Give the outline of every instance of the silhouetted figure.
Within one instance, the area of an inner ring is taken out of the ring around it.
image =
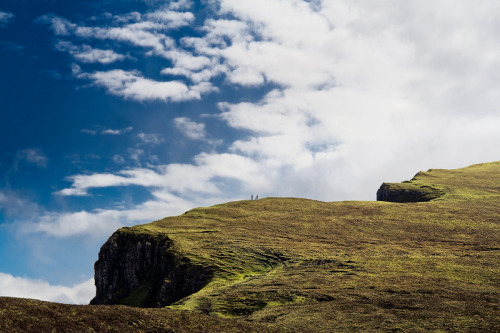
[[[255,198],[255,200],[258,200],[258,193]]]
[[[251,196],[251,200],[254,200],[253,193]]]

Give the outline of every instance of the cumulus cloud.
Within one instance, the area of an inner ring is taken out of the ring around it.
[[[145,22],[132,23],[125,26],[108,28],[96,27],[78,26],[73,33],[77,36],[85,38],[92,38],[104,40],[108,40],[128,43],[132,45],[150,49],[154,54],[163,55],[169,47],[173,46],[174,42],[171,38],[164,34],[157,31],[166,28],[162,23],[147,21]]]
[[[78,235],[89,235],[96,236],[110,234],[115,230],[124,225],[123,220],[114,211],[100,212],[93,212],[82,211],[71,213],[51,213],[41,216],[39,220],[35,223],[25,223],[20,230],[25,233],[42,232],[55,237],[68,237]]]
[[[281,170],[275,179],[277,188],[289,193],[326,199],[373,198],[377,186],[384,180],[399,181],[421,169],[432,167],[457,167],[484,160],[497,159],[487,144],[478,144],[486,136],[495,142],[500,138],[481,118],[493,111],[490,97],[499,84],[489,80],[486,68],[495,69],[499,64],[488,56],[499,43],[494,38],[495,27],[488,18],[495,5],[491,2],[479,10],[464,2],[450,12],[442,2],[437,15],[428,5],[415,2],[399,7],[389,4],[378,6],[362,2],[354,5],[342,1],[322,2],[316,6],[304,1],[228,1],[220,1],[222,11],[233,15],[248,27],[256,27],[246,39],[241,34],[219,33],[228,43],[221,40],[214,45],[223,45],[214,51],[236,68],[231,73],[242,71],[260,74],[266,80],[282,86],[256,103],[221,103],[221,116],[231,127],[253,132],[252,137],[235,141],[230,148],[233,152],[252,157],[271,170]],[[473,142],[485,148],[459,155],[458,150],[472,146],[464,142]],[[207,29],[228,23],[216,20],[206,24]],[[432,24],[420,25],[426,15],[433,16]],[[197,42],[201,52],[211,44]],[[500,120],[488,116],[489,121],[498,124]],[[235,83],[245,83],[233,77],[228,77]],[[454,131],[455,126],[462,128],[464,132]],[[472,129],[484,128],[487,134]],[[278,184],[293,184],[291,189]],[[441,31],[436,38],[431,31]],[[477,54],[475,46],[484,51]],[[258,78],[256,84],[265,80]]]
[[[214,77],[226,71],[225,67],[219,63],[218,59],[192,53],[184,50],[176,45],[176,41],[169,36],[167,31],[191,24],[194,20],[194,15],[189,12],[174,11],[170,8],[187,8],[190,2],[182,1],[171,3],[169,8],[165,8],[142,15],[138,13],[132,13],[123,17],[113,17],[115,24],[104,27],[73,23],[67,19],[51,14],[44,15],[37,21],[49,24],[55,34],[69,38],[73,36],[93,40],[104,40],[119,43],[127,43],[142,50],[143,56],[156,56],[167,59],[173,63],[173,67],[163,68],[161,74],[185,77],[190,82],[184,82],[180,80],[171,80],[163,82],[148,78],[138,71],[126,71],[119,69],[89,73],[85,72],[78,66],[72,71],[75,77],[92,80],[97,86],[105,87],[109,93],[140,101],[149,100],[180,101],[199,99],[204,95],[218,90],[210,81]],[[85,63],[98,63],[107,64],[126,59],[128,57],[109,49],[105,50],[86,45],[76,45],[69,41],[60,41],[55,45],[58,50],[68,52],[78,61]]]
[[[193,204],[197,206],[202,205],[212,205],[222,199],[228,199],[223,197],[192,197],[189,199],[178,196],[163,188],[156,187],[152,192],[152,199],[146,201],[132,208],[110,209],[100,209],[93,211],[85,211],[66,213],[60,213],[50,212],[43,215],[31,222],[26,222],[19,226],[19,231],[24,234],[43,233],[51,237],[62,238],[80,236],[92,237],[96,239],[102,238],[105,235],[109,235],[120,227],[134,225],[140,223],[150,222],[162,217],[176,215],[180,214],[194,207]],[[135,170],[134,173],[138,176],[139,171]],[[103,185],[99,184],[94,183],[94,185]]]
[[[77,46],[67,41],[60,41],[56,44],[56,48],[60,51],[67,52],[69,53],[77,60],[84,63],[94,63],[109,64],[117,61],[121,61],[127,58],[127,56],[117,53],[112,50],[95,49],[88,45],[83,45]]]
[[[165,24],[167,29],[173,29],[185,26],[187,26],[193,22],[195,18],[191,12],[183,12],[173,11],[169,9],[162,9],[164,10],[159,10],[145,15],[146,19],[147,19]],[[178,3],[177,7],[174,2],[173,7],[171,3],[170,9],[171,7],[180,9],[182,5]]]
[[[56,192],[61,195],[87,195],[89,189],[117,186],[128,186],[133,185],[166,190],[177,194],[189,195],[193,193],[218,195],[222,193],[213,181],[219,178],[228,178],[238,182],[243,186],[247,187],[265,183],[266,176],[259,174],[259,167],[252,159],[236,154],[214,154],[202,153],[195,157],[195,165],[185,164],[171,164],[157,166],[155,170],[144,168],[139,168],[123,170],[116,174],[106,173],[87,175],[76,175],[68,178],[72,183],[71,187]]]
[[[174,119],[174,121],[176,128],[189,138],[197,140],[206,138],[205,126],[204,124],[195,122],[186,117],[179,117]]]
[[[113,18],[115,25],[103,27],[97,26],[89,26],[84,24],[74,23],[66,19],[53,14],[48,14],[41,17],[36,21],[50,25],[53,32],[58,36],[75,36],[89,39],[106,40],[131,44],[131,45],[148,49],[154,54],[168,57],[168,51],[174,47],[175,41],[164,32],[187,25],[195,18],[191,12],[183,12],[171,11],[166,9],[149,13],[143,16],[139,13],[131,13],[125,17],[121,16],[114,16]]]
[[[93,72],[95,73],[81,73],[77,76],[81,78],[86,78],[93,81],[95,85],[105,87],[109,93],[129,99],[140,101],[151,100],[158,100],[178,102],[187,100],[200,99],[202,94],[211,90],[211,86],[197,85],[189,87],[181,81],[157,81],[143,77],[138,71],[127,71],[116,69],[116,70]]]
[[[3,273],[0,272],[0,296],[6,296],[36,299],[53,302],[72,304],[88,304],[95,295],[95,287],[93,278],[70,287],[55,285],[51,285],[46,281],[38,279],[32,279],[24,277],[16,277],[9,274]]]
[[[264,83],[264,77],[258,72],[252,69],[244,67],[239,67],[232,71],[229,76],[229,80],[234,83],[246,86],[261,85]]]

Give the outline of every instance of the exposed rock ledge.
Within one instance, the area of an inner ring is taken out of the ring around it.
[[[98,260],[95,264],[95,279],[97,294],[90,304],[124,304],[143,307],[162,307],[173,303],[203,288],[212,278],[212,268],[192,264],[189,260],[178,253],[175,249],[173,241],[167,235],[156,235],[145,233],[132,233],[129,228],[122,228],[114,233],[101,248]]]
[[[437,198],[443,195],[445,191],[428,186],[422,186],[409,182],[405,182],[401,183],[383,183],[377,191],[377,201],[383,201],[403,203],[408,202],[426,202]]]

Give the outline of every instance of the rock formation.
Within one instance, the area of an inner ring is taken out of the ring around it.
[[[122,228],[114,233],[101,248],[98,260],[95,264],[95,279],[97,294],[90,304],[125,304],[143,307],[160,307],[168,305],[180,299],[197,291],[206,285],[212,276],[211,268],[191,264],[189,260],[178,253],[171,239],[166,235],[140,234],[129,232],[129,228]]]
[[[416,184],[408,183],[399,183],[395,184],[389,183],[383,183],[380,187],[377,192],[377,201],[400,202],[398,203],[411,202],[424,202],[432,200],[437,198],[444,194],[444,191],[428,186],[420,186]]]

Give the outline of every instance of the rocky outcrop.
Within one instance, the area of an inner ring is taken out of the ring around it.
[[[96,297],[92,300],[90,304],[122,304],[143,307],[162,307],[173,303],[203,288],[212,279],[212,268],[192,264],[189,259],[177,252],[173,242],[167,235],[133,232],[128,228],[122,228],[114,233],[101,248],[98,260],[95,264]]]
[[[445,191],[428,186],[421,186],[409,182],[407,183],[383,183],[380,187],[377,192],[377,201],[383,201],[403,203],[408,202],[424,202],[432,200],[437,198],[443,195]]]

